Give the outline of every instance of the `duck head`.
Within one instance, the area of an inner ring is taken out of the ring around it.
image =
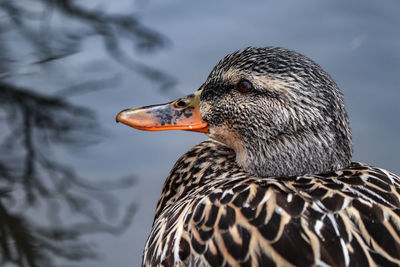
[[[236,161],[245,170],[254,175],[264,177],[295,176],[316,173],[322,173],[347,167],[351,163],[352,149],[351,134],[347,115],[340,90],[330,76],[318,65],[303,55],[286,49],[274,47],[258,48],[251,47],[231,54],[222,59],[214,68],[203,85],[193,94],[165,104],[125,110],[118,114],[117,121],[138,129],[152,131],[177,129],[201,132],[233,149],[236,154]]]

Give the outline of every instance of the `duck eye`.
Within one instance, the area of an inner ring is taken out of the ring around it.
[[[237,86],[239,91],[243,93],[247,93],[253,90],[253,87],[251,83],[246,80],[243,80],[239,82]]]

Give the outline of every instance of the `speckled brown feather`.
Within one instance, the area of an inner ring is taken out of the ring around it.
[[[208,140],[193,148],[178,160],[166,181],[159,201],[153,226],[144,251],[143,266],[396,266],[400,265],[400,178],[385,170],[359,163],[353,163],[347,168],[319,175],[307,175],[296,177],[266,178],[254,177],[245,172],[236,164],[234,152],[219,142]]]

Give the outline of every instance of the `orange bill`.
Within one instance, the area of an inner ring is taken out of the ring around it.
[[[200,114],[199,103],[199,97],[200,93],[199,91],[195,94],[189,95],[166,104],[148,106],[132,109],[123,110],[117,115],[116,120],[127,125],[140,130],[152,131],[175,130],[186,130],[207,133],[209,128],[208,124],[202,118]]]

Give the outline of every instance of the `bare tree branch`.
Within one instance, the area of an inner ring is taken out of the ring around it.
[[[23,86],[17,81],[21,73],[13,66],[20,66],[24,64],[39,66],[44,68],[51,63],[61,62],[67,57],[80,51],[82,43],[86,38],[96,35],[102,38],[105,50],[110,57],[123,66],[134,71],[156,83],[166,92],[171,89],[175,82],[173,78],[156,68],[143,64],[122,48],[121,41],[129,40],[136,52],[153,52],[168,45],[168,40],[161,34],[141,24],[134,14],[110,14],[104,11],[89,9],[79,5],[74,0],[43,0],[25,1],[1,0],[0,5],[0,122],[2,130],[0,134],[0,224],[0,265],[14,264],[18,266],[58,266],[61,258],[64,262],[78,263],[80,260],[96,258],[96,251],[84,241],[83,237],[88,234],[99,233],[120,234],[130,226],[137,207],[133,202],[124,207],[124,214],[117,223],[110,223],[103,217],[112,217],[118,205],[118,198],[113,191],[133,186],[136,181],[135,177],[112,178],[106,181],[96,183],[90,182],[70,166],[59,159],[52,152],[56,146],[80,147],[100,140],[98,124],[95,113],[90,109],[72,104],[67,97],[111,87],[118,82],[118,76],[109,76],[94,80],[80,79],[72,81],[67,79],[51,92],[39,92],[34,83]],[[76,25],[67,27],[53,23],[56,18],[61,18]],[[75,220],[69,223],[61,219],[65,213],[72,214]],[[15,38],[24,42],[18,46],[21,50],[16,51],[14,45]],[[31,213],[37,213],[43,215],[39,221]],[[29,55],[29,60],[25,60],[21,55]],[[57,68],[57,64],[52,64],[52,68]]]

